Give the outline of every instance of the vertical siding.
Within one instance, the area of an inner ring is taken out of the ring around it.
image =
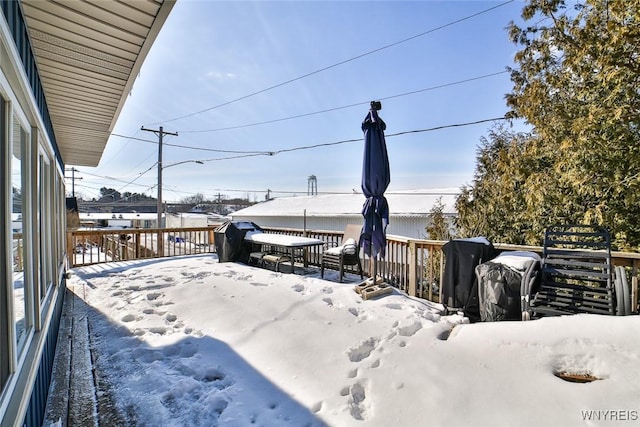
[[[402,236],[417,239],[421,239],[426,237],[427,214],[424,216],[391,216],[387,230],[387,234]],[[306,228],[310,230],[344,231],[348,224],[363,224],[363,219],[361,215],[342,215],[340,216],[317,216],[307,217],[306,222]],[[260,226],[269,227],[303,229],[305,219],[301,216],[254,216],[232,215],[233,220],[251,221]]]
[[[37,427],[42,426],[46,407],[54,360],[61,316],[65,292],[64,293],[65,284],[64,279],[58,290],[57,299],[53,302],[54,306],[50,325],[46,333],[45,342],[42,355],[39,363],[35,381],[24,420],[22,425],[28,427]]]

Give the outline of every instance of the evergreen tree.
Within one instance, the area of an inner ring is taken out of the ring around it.
[[[104,202],[111,202],[120,200],[122,197],[120,193],[116,190],[111,188],[103,187],[99,189],[100,193],[100,196],[99,201]]]
[[[521,28],[511,23],[509,30],[511,40],[522,48],[515,56],[517,67],[510,70],[514,90],[506,97],[511,117],[524,119],[533,126],[533,133],[517,143],[508,144],[513,136],[494,131],[479,150],[477,168],[473,186],[465,189],[458,203],[461,229],[466,233],[479,232],[514,243],[534,243],[540,239],[543,227],[556,223],[581,223],[605,225],[612,230],[616,248],[638,250],[640,239],[640,115],[640,0],[579,0],[569,9],[563,0],[528,0],[521,15],[530,25]]]
[[[640,0],[587,0],[576,3],[574,9],[567,9],[563,0],[530,0],[523,10],[523,18],[535,22],[532,26],[520,28],[512,24],[510,28],[511,39],[522,47],[515,58],[520,68],[511,70],[514,91],[506,97],[514,117],[523,117],[534,126],[537,135],[538,151],[547,153],[553,162],[546,177],[538,177],[542,186],[538,199],[547,207],[550,221],[602,224],[611,228],[618,248],[637,249],[640,242],[640,224],[637,220],[640,209],[640,181],[638,171],[640,164],[640,95],[637,88],[640,81]]]
[[[519,244],[538,244],[543,226],[537,218],[542,214],[535,194],[538,186],[535,175],[546,167],[544,159],[539,157],[534,151],[533,136],[529,134],[510,132],[501,124],[494,127],[487,138],[483,137],[477,152],[476,169],[472,186],[463,187],[462,192],[455,203],[458,216],[456,224],[460,234],[465,237],[484,236],[491,240]]]
[[[444,214],[444,210],[445,206],[442,202],[442,197],[439,197],[431,209],[427,217],[427,226],[424,228],[427,233],[427,238],[433,240],[449,240],[451,237],[447,220]]]

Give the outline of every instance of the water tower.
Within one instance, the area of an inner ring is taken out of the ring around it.
[[[317,179],[315,175],[312,175],[308,177],[308,190],[307,194],[310,195],[317,195]]]

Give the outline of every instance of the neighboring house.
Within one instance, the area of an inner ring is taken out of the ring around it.
[[[157,228],[157,213],[84,213],[82,212],[78,214],[81,228],[138,228],[142,229]],[[214,214],[176,213],[163,214],[164,221],[163,221],[165,228],[180,228],[218,226],[230,218]]]
[[[1,219],[0,273],[2,277],[0,289],[0,426],[41,426],[43,421],[66,286],[66,209],[64,171],[66,166],[96,166],[144,59],[174,4],[174,0],[92,2],[73,0],[59,2],[40,0],[0,0],[0,199]]]
[[[157,228],[157,213],[151,213],[82,213],[78,213],[81,227],[100,227],[123,228]]]
[[[336,194],[278,198],[259,203],[231,214],[232,220],[251,221],[262,227],[277,227],[315,230],[344,231],[347,224],[363,223],[362,209],[365,199],[363,194]],[[389,205],[390,217],[387,234],[416,238],[425,238],[429,215],[439,199],[444,206],[444,213],[453,232],[453,220],[456,216],[455,207],[455,198],[460,190],[454,189],[430,189],[396,192],[390,192],[385,195]]]
[[[165,228],[178,228],[201,227],[206,227],[208,224],[208,219],[206,214],[190,213],[181,213],[179,214],[166,214],[165,219]]]

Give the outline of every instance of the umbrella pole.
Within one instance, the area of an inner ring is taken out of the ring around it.
[[[375,284],[377,281],[377,256],[374,256],[373,261],[373,283]]]
[[[375,284],[376,280],[377,268],[376,257],[373,253],[373,243],[371,239],[369,243],[370,250],[369,252],[370,260],[370,264],[372,261],[373,267],[372,283]]]

